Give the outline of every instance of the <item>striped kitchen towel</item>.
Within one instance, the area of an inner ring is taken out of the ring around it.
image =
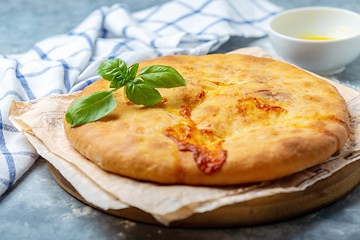
[[[29,168],[38,157],[37,153],[18,130],[9,122],[8,113],[9,107],[12,100],[25,101],[55,94],[64,94],[80,90],[100,78],[95,71],[101,61],[110,58],[119,58],[129,64],[146,60],[165,55],[176,54],[203,55],[214,51],[232,36],[257,37],[262,37],[266,35],[268,21],[270,17],[280,11],[278,7],[264,0],[175,0],[139,12],[131,13],[125,5],[117,4],[109,8],[104,6],[90,14],[85,20],[69,33],[48,38],[38,43],[26,53],[13,55],[0,55],[0,195],[12,186]]]

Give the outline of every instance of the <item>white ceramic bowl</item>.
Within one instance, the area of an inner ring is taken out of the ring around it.
[[[359,56],[360,52],[360,15],[351,11],[337,8],[327,7],[306,7],[285,11],[275,16],[270,23],[269,38],[275,50],[283,59],[300,67],[319,74],[327,75],[341,72],[345,67]],[[330,38],[330,40],[301,39],[304,38]]]

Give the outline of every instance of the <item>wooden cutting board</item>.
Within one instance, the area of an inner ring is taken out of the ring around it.
[[[201,227],[215,227],[246,226],[274,222],[291,218],[305,214],[330,204],[344,196],[348,193],[360,183],[360,159],[341,169],[329,177],[317,182],[303,191],[279,194],[272,196],[260,198],[235,204],[222,207],[208,212],[195,214],[188,218],[183,220],[172,222],[169,226],[178,227],[190,227],[194,228]],[[162,225],[151,215],[141,210],[133,207],[121,210],[103,210],[87,202],[60,173],[55,167],[48,163],[49,170],[58,184],[70,194],[81,201],[93,207],[110,214],[132,220],[151,224]]]

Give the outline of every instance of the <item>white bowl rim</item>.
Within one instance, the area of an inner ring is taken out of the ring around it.
[[[336,39],[331,39],[324,41],[315,40],[307,39],[303,39],[289,36],[278,32],[273,29],[272,24],[275,19],[282,16],[282,15],[296,12],[300,12],[316,10],[321,10],[334,11],[341,12],[349,14],[356,16],[360,18],[360,14],[357,13],[353,11],[341,8],[332,7],[324,6],[310,6],[308,7],[301,7],[282,11],[275,15],[271,20],[269,24],[269,31],[273,34],[289,40],[291,40],[299,42],[309,42],[318,44],[322,44],[330,42],[337,42],[341,41],[348,40],[359,37],[360,36],[360,32],[354,35],[342,38]]]

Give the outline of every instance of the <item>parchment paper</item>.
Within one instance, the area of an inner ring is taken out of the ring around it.
[[[276,180],[249,185],[242,185],[227,187],[202,187],[179,185],[160,185],[152,183],[138,181],[107,172],[103,170],[85,158],[72,148],[64,133],[63,126],[63,117],[66,109],[78,93],[63,95],[53,96],[26,102],[13,102],[10,108],[9,115],[12,122],[26,137],[34,146],[40,155],[52,164],[67,179],[86,201],[105,210],[112,209],[121,209],[133,206],[151,214],[160,222],[167,226],[172,221],[184,219],[194,214],[213,210],[220,207],[270,195],[303,190],[320,180],[330,176],[337,171],[347,165],[360,159],[360,93],[344,86],[328,80],[331,83],[335,85],[347,102],[351,120],[351,135],[342,150],[337,153],[321,164],[296,174]],[[258,47],[253,48],[241,49],[231,53],[240,53],[266,57],[273,57]]]

